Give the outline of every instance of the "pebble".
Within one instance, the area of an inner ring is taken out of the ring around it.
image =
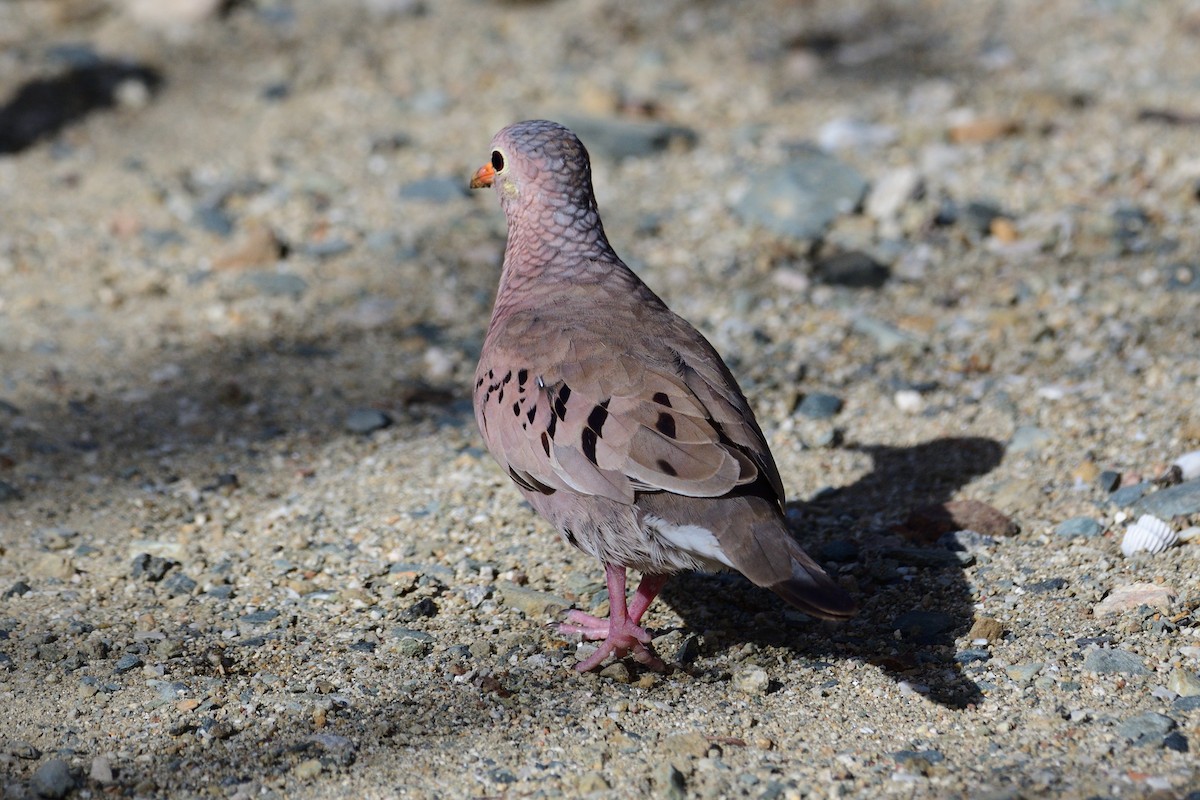
[[[560,596],[523,587],[507,581],[500,581],[497,585],[500,601],[505,605],[516,608],[523,612],[529,617],[541,617],[550,616],[562,610],[568,609],[572,606],[572,602]]]
[[[163,581],[162,585],[167,592],[172,596],[190,595],[197,588],[197,582],[182,572],[175,572]]]
[[[974,555],[965,551],[955,551],[917,547],[905,547],[901,548],[886,548],[880,551],[879,555],[883,558],[893,560],[904,565],[925,568],[938,568],[968,566],[974,563],[975,559]]]
[[[1169,674],[1166,685],[1169,690],[1182,697],[1195,697],[1200,696],[1200,675],[1177,667]]]
[[[363,435],[369,434],[377,430],[389,427],[393,421],[389,415],[377,409],[365,408],[351,411],[347,416],[343,424],[346,430],[352,433]]]
[[[856,170],[836,159],[817,150],[804,151],[782,166],[769,169],[752,176],[748,193],[734,206],[734,212],[747,223],[758,225],[775,234],[801,240],[812,240],[820,237],[837,216],[853,211],[861,203],[867,183]]]
[[[122,674],[130,671],[136,668],[143,666],[144,662],[137,654],[125,654],[119,658],[114,666],[113,674]]]
[[[1026,425],[1016,428],[1006,447],[1006,453],[1035,453],[1054,440],[1054,435],[1049,431],[1040,427]]]
[[[811,393],[804,396],[796,410],[802,415],[814,419],[828,419],[836,415],[843,408],[843,401],[838,396],[822,393]]]
[[[296,300],[308,290],[308,282],[302,277],[293,273],[272,271],[251,271],[245,273],[239,281],[239,285],[261,293],[270,297],[289,297]]]
[[[1156,712],[1144,712],[1122,721],[1117,728],[1117,735],[1135,745],[1143,745],[1153,743],[1161,743],[1163,737],[1177,726],[1176,721],[1170,717]]]
[[[770,678],[766,670],[753,663],[745,664],[733,674],[731,684],[734,689],[747,695],[762,695],[767,693],[770,683]]]
[[[1134,583],[1117,586],[1093,608],[1093,617],[1100,619],[1115,616],[1146,606],[1164,613],[1170,613],[1175,592],[1167,586],[1151,583]]]
[[[938,538],[937,544],[945,549],[962,554],[968,554],[972,556],[986,556],[992,548],[998,543],[995,537],[982,534],[972,530],[960,530],[947,533]]]
[[[898,137],[898,131],[892,126],[875,124],[848,117],[840,117],[828,121],[821,126],[816,137],[816,142],[821,149],[828,151],[846,149],[868,150],[885,146],[894,142]]]
[[[991,617],[981,616],[976,619],[969,632],[967,638],[973,642],[983,640],[992,645],[1002,640],[1007,628],[998,620]]]
[[[616,160],[650,156],[673,147],[692,148],[699,139],[695,131],[687,127],[656,121],[632,121],[608,118],[563,114],[561,122],[575,132],[593,155],[600,154]]]
[[[1104,532],[1104,526],[1092,517],[1082,516],[1071,518],[1060,523],[1053,529],[1056,535],[1068,538],[1080,537],[1093,538]]]
[[[0,503],[5,502],[9,502],[18,500],[22,498],[21,492],[11,484],[4,481],[0,481]]]
[[[1088,653],[1084,660],[1083,669],[1100,674],[1121,674],[1144,675],[1149,673],[1138,656],[1120,649],[1097,649]]]
[[[1114,491],[1108,496],[1107,501],[1119,507],[1128,507],[1132,506],[1140,500],[1154,485],[1150,482],[1146,481],[1119,488]],[[1155,513],[1153,512],[1142,512],[1145,513]]]
[[[851,251],[836,254],[819,260],[813,266],[814,276],[824,284],[854,288],[880,288],[885,284],[890,276],[890,270],[869,255],[859,251]]]
[[[599,672],[600,677],[619,683],[626,684],[630,683],[631,679],[631,674],[626,664],[622,661],[616,661],[603,669]]]
[[[241,622],[253,625],[263,625],[268,624],[275,620],[281,613],[275,609],[260,609],[244,615],[239,618]]]
[[[925,343],[919,338],[888,323],[863,314],[855,314],[851,320],[851,328],[855,332],[873,339],[881,353],[888,354],[904,351],[919,352],[925,350]]]
[[[925,402],[920,392],[913,389],[900,389],[893,396],[893,402],[897,409],[906,414],[913,415],[919,414],[925,410]]]
[[[75,788],[76,780],[67,762],[58,758],[52,758],[41,764],[35,771],[30,781],[30,788],[35,796],[51,799],[63,798]]]
[[[432,177],[414,181],[402,186],[399,192],[400,199],[438,204],[444,204],[468,196],[469,192],[465,179],[444,177]]]
[[[916,195],[920,187],[921,179],[919,171],[914,166],[902,166],[886,172],[873,183],[864,205],[864,210],[867,215],[878,221],[890,220],[897,216],[902,208]]]
[[[3,599],[8,599],[23,596],[31,592],[32,588],[28,583],[18,580],[0,596]]]
[[[89,779],[105,785],[112,783],[114,779],[112,767],[110,759],[104,756],[97,756],[92,759],[89,772]]]
[[[1109,470],[1101,471],[1097,479],[1098,486],[1105,491],[1111,492],[1117,489],[1120,485],[1122,476],[1120,472]]]
[[[1067,581],[1059,576],[1045,580],[1027,584],[1024,587],[1025,591],[1032,594],[1045,594],[1062,590],[1067,587]]]
[[[606,792],[610,789],[610,785],[601,773],[594,771],[590,771],[583,774],[580,778],[576,786],[578,794],[585,795],[602,792]]]
[[[304,247],[305,254],[320,259],[329,259],[343,254],[353,249],[353,244],[345,239],[335,236],[318,241],[307,243]]]
[[[954,660],[963,666],[978,662],[984,662],[990,660],[991,656],[990,652],[983,648],[967,648],[955,653]]]
[[[671,764],[664,764],[659,769],[656,776],[654,797],[660,800],[687,800],[687,790],[685,778],[681,771]]]
[[[1174,466],[1179,467],[1181,481],[1187,482],[1200,478],[1200,450],[1196,450],[1185,454],[1179,457],[1172,462]]]
[[[1009,665],[1005,670],[1006,674],[1010,679],[1019,684],[1026,684],[1032,681],[1035,676],[1041,671],[1044,665],[1041,663],[1029,663],[1027,664],[1017,664]]]
[[[322,771],[323,768],[320,759],[313,758],[299,762],[293,769],[293,773],[295,777],[301,780],[309,780],[318,776]]]
[[[70,579],[75,573],[75,568],[72,559],[68,556],[61,553],[52,552],[40,554],[30,565],[28,571],[31,577],[61,580],[65,581]]]
[[[1178,292],[1193,292],[1200,293],[1200,266],[1177,263],[1164,268],[1167,277],[1166,285],[1167,291]]]
[[[1138,505],[1139,512],[1153,515],[1168,520],[1174,517],[1200,513],[1200,479],[1178,484],[1145,497]],[[1123,489],[1111,495],[1114,498]]]
[[[1183,734],[1178,731],[1173,731],[1164,736],[1162,742],[1162,747],[1176,752],[1185,753],[1189,751],[1189,747],[1187,739]],[[1188,794],[1189,798],[1196,793]]]

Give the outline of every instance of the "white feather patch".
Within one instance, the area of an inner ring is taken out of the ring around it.
[[[644,517],[644,526],[655,531],[670,544],[700,558],[717,562],[733,568],[732,563],[724,553],[718,540],[710,530],[696,525],[676,525],[660,517],[647,513]]]

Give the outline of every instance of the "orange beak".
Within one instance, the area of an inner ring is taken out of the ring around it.
[[[495,171],[491,164],[487,163],[476,171],[471,180],[469,186],[472,189],[491,187],[493,184],[495,176]]]

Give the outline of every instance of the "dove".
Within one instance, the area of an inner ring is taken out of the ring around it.
[[[493,311],[474,379],[473,400],[476,420],[488,450],[536,512],[550,522],[568,544],[599,560],[605,569],[611,611],[607,620],[572,609],[559,631],[601,642],[596,652],[575,666],[582,673],[626,654],[655,671],[664,669],[640,620],[671,575],[686,570],[735,570],[810,616],[841,621],[856,614],[856,602],[795,542],[784,520],[784,487],[768,444],[740,387],[719,354],[701,333],[670,309],[615,253],[605,234],[594,196],[588,152],[568,128],[545,119],[510,124],[492,138],[490,159],[472,175],[471,188],[493,187],[506,218],[508,235]],[[626,597],[626,575],[631,568],[643,576],[631,600]]]

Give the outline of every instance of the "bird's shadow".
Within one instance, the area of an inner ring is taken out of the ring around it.
[[[961,708],[980,702],[981,692],[956,659],[955,640],[969,630],[973,620],[972,591],[954,553],[936,545],[916,549],[891,529],[917,508],[949,501],[967,482],[996,468],[1003,456],[1003,446],[995,440],[979,437],[940,438],[911,447],[847,445],[873,457],[873,469],[851,485],[825,492],[810,500],[789,503],[787,515],[803,546],[835,575],[847,577],[862,608],[857,617],[839,627],[814,621],[781,606],[777,598],[735,573],[682,575],[669,583],[661,598],[679,614],[688,629],[705,633],[706,645],[722,650],[745,644],[789,649],[818,668],[828,658],[857,658],[878,667],[942,705]]]
[[[161,88],[164,79],[158,70],[145,65],[89,56],[60,74],[31,80],[22,85],[0,108],[0,154],[20,153],[45,138],[52,137],[71,125],[96,112],[117,107],[122,87],[132,82],[140,85],[151,96]]]

